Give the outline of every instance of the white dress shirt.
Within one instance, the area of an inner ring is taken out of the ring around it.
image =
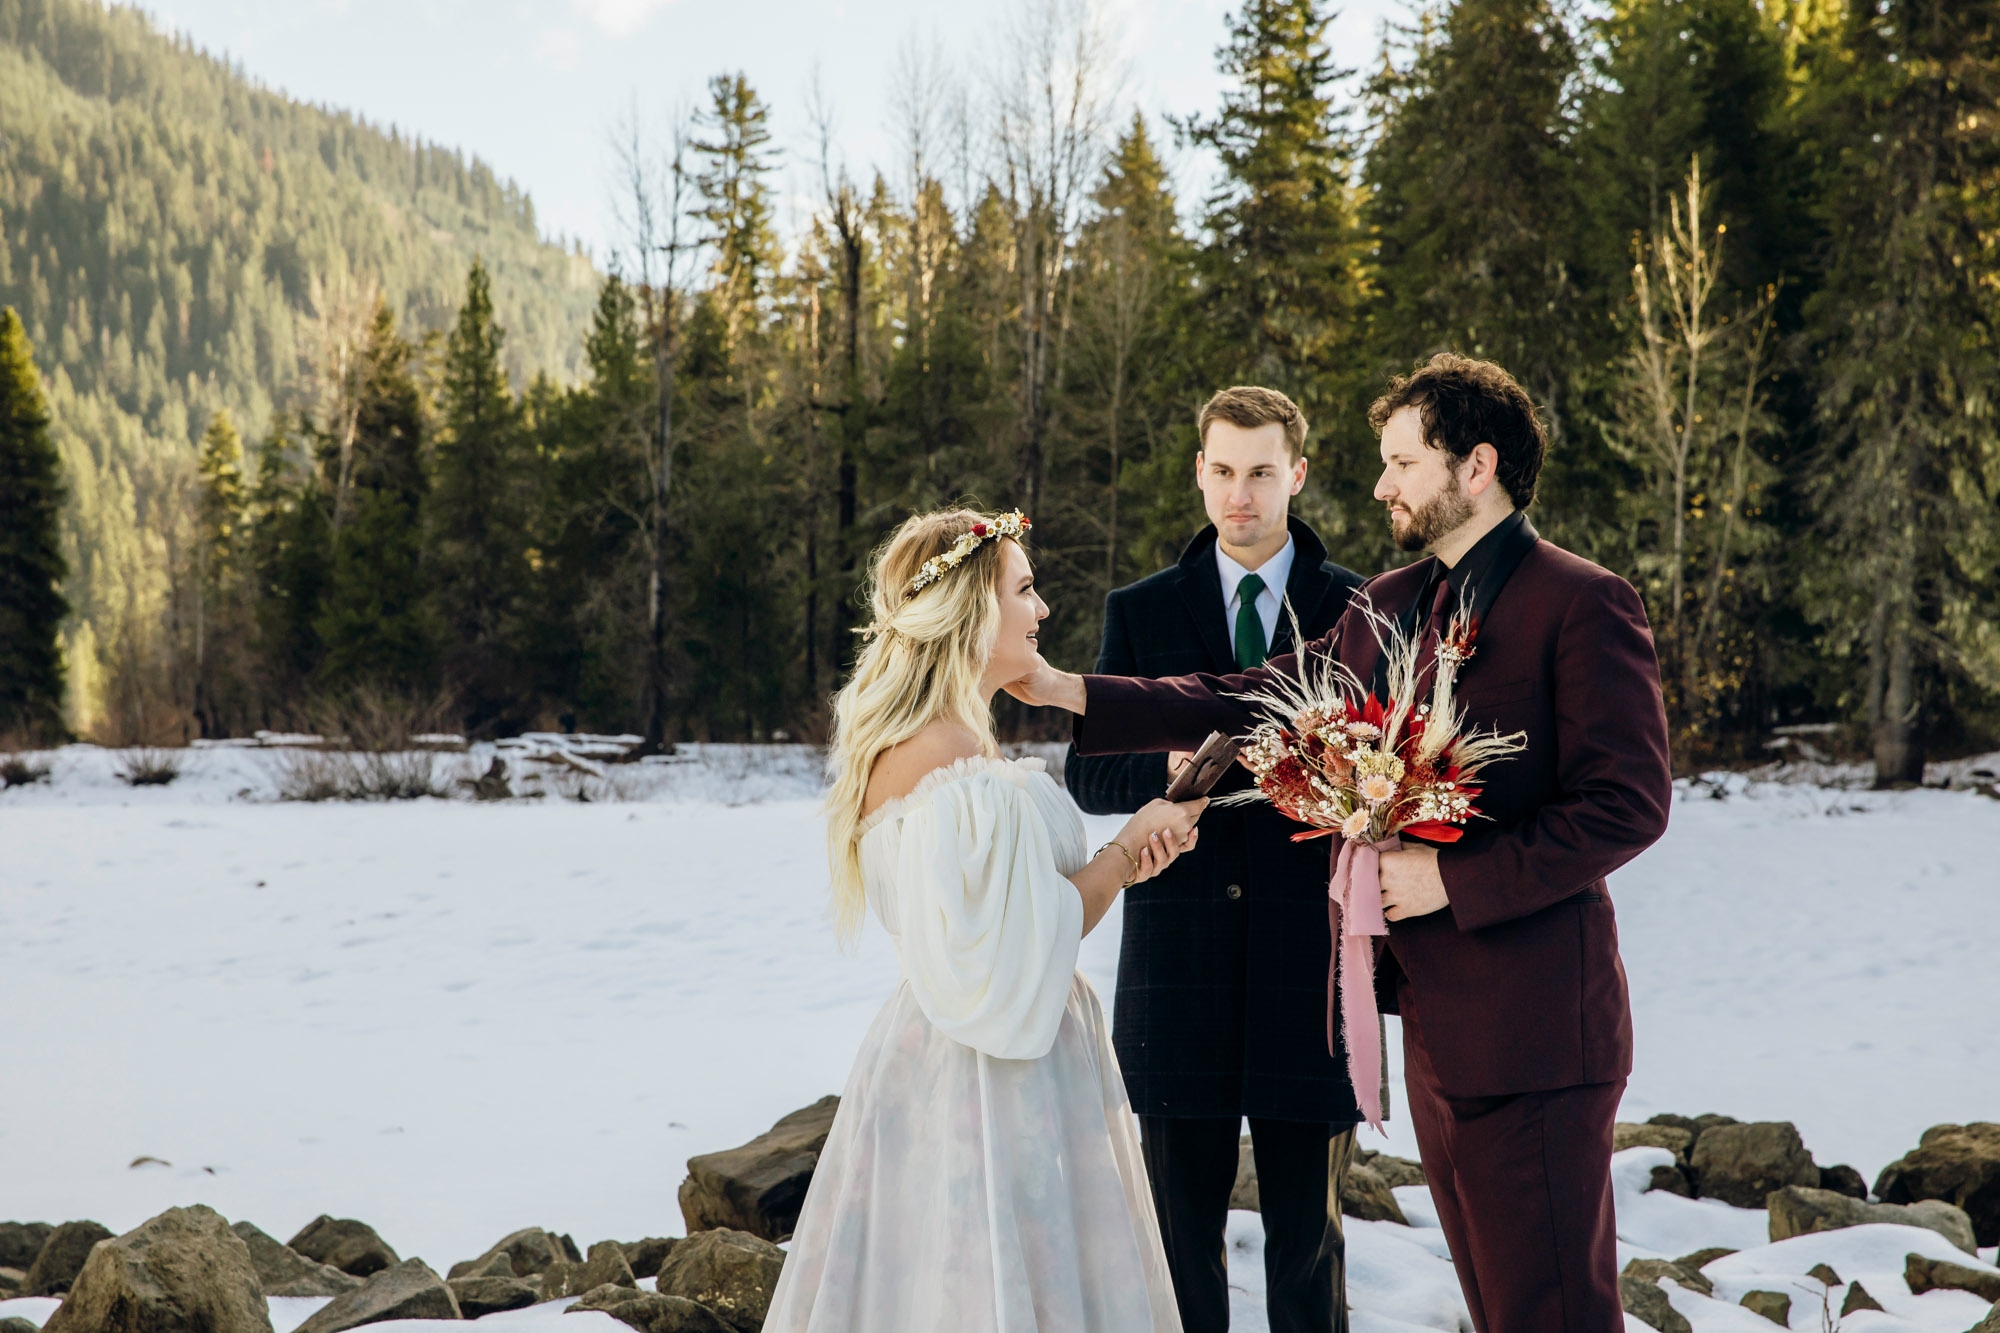
[[[1295,543],[1288,534],[1286,544],[1255,571],[1266,585],[1256,598],[1255,607],[1263,623],[1267,651],[1274,641],[1282,607],[1282,601],[1295,555]],[[1239,585],[1245,575],[1253,572],[1226,554],[1219,541],[1214,549],[1224,598],[1225,622],[1232,645],[1240,606]]]

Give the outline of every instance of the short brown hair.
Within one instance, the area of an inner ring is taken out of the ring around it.
[[[1498,454],[1496,477],[1517,509],[1531,506],[1547,449],[1547,433],[1527,392],[1498,364],[1451,353],[1439,353],[1407,375],[1393,378],[1386,392],[1371,405],[1368,418],[1378,435],[1392,415],[1408,406],[1419,411],[1425,445],[1450,453],[1454,470],[1480,443],[1489,443]]]
[[[1282,426],[1289,455],[1295,460],[1303,455],[1309,425],[1304,413],[1288,396],[1276,390],[1255,386],[1234,386],[1216,392],[1200,410],[1197,421],[1198,437],[1201,447],[1205,447],[1207,429],[1213,421],[1220,419],[1242,428],[1253,429],[1270,423]]]

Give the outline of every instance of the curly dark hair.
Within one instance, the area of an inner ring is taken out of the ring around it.
[[[1435,355],[1406,376],[1393,377],[1386,392],[1371,405],[1368,418],[1378,435],[1392,414],[1408,406],[1418,409],[1425,444],[1450,453],[1454,471],[1479,443],[1489,443],[1498,454],[1497,479],[1517,509],[1532,505],[1547,446],[1547,432],[1530,397],[1515,379],[1497,364],[1448,352]]]

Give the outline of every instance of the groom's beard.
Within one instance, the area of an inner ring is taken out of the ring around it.
[[[1407,524],[1397,527],[1393,510],[1389,515],[1392,535],[1399,549],[1412,552],[1426,550],[1467,522],[1474,516],[1471,501],[1459,493],[1454,486],[1449,486],[1423,506],[1409,511]]]

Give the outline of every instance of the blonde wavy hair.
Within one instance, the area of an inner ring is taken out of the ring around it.
[[[979,738],[982,753],[998,756],[989,698],[981,686],[998,628],[1001,546],[1012,537],[982,541],[957,567],[913,594],[908,587],[926,561],[950,549],[975,523],[995,521],[993,517],[962,508],[912,515],[873,554],[867,591],[872,620],[860,632],[866,637],[849,680],[836,696],[829,759],[831,786],[825,805],[836,925],[843,943],[857,936],[866,908],[859,853],[861,811],[874,763],[883,753],[940,720],[964,726]]]

